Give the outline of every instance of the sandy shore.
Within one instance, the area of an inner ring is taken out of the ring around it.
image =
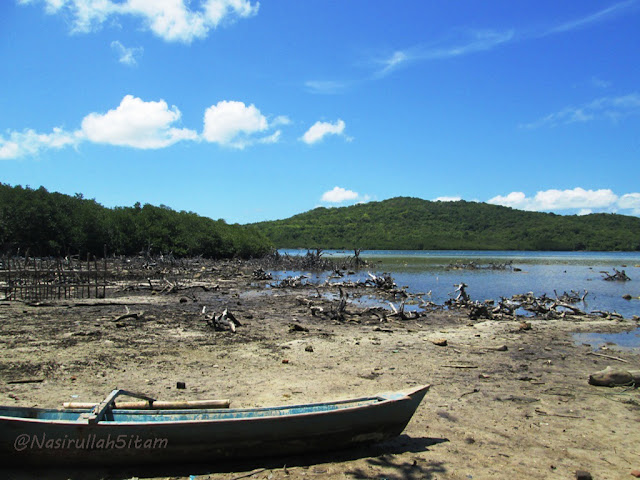
[[[568,316],[562,320],[530,319],[531,330],[521,330],[519,320],[470,321],[465,311],[435,309],[419,319],[381,322],[374,316],[345,322],[312,315],[307,300],[330,307],[331,300],[315,298],[320,292],[312,287],[265,291],[264,282],[254,282],[249,265],[229,264],[211,271],[205,281],[220,288],[208,291],[195,287],[168,294],[154,294],[147,290],[111,292],[107,298],[34,306],[9,301],[0,305],[0,401],[6,405],[58,407],[65,401],[99,401],[115,387],[142,392],[163,400],[229,398],[234,407],[299,403],[361,396],[428,383],[433,386],[402,436],[386,443],[360,449],[309,456],[257,460],[244,463],[85,470],[10,471],[9,478],[164,478],[255,479],[452,479],[575,478],[577,470],[589,471],[595,480],[632,478],[630,471],[640,470],[640,392],[634,389],[593,387],[587,383],[588,375],[609,366],[640,369],[639,351],[602,350],[597,352],[627,361],[592,355],[591,346],[573,344],[571,332],[629,330],[637,325],[633,320],[609,320]],[[212,330],[200,314],[204,305],[217,313],[228,307],[242,323],[236,333]],[[125,306],[133,312],[145,311],[141,318],[112,321],[125,313]],[[8,383],[26,379],[43,379],[38,383]],[[298,324],[309,331],[292,331],[290,324]],[[447,346],[435,346],[434,339],[447,339]],[[177,382],[184,382],[187,389],[176,389]]]

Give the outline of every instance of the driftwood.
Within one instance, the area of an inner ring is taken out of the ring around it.
[[[226,309],[220,315],[212,314],[206,314],[206,306],[204,306],[201,313],[204,315],[207,325],[219,331],[228,329],[235,333],[238,326],[242,326],[242,324],[237,320],[233,314]]]
[[[126,313],[117,317],[112,320],[113,322],[117,322],[126,319],[130,318],[135,319],[139,319],[143,317],[144,313],[144,311],[134,312],[130,312],[129,308],[125,304]]]
[[[393,303],[389,302],[393,312],[387,315],[390,317],[397,317],[403,320],[415,319],[420,317],[420,313],[416,311],[410,312],[405,312],[405,302],[403,301],[397,310]]]
[[[616,312],[610,312],[598,310],[595,310],[591,312],[591,314],[596,315],[598,315],[604,318],[612,318],[623,319],[624,317],[620,314]]]
[[[494,318],[493,311],[489,309],[489,305],[480,303],[476,303],[469,306],[470,310],[468,314],[471,320],[476,320],[481,318],[492,319]]]
[[[457,308],[468,309],[470,319],[475,320],[482,318],[491,319],[508,317],[513,319],[519,309],[525,310],[543,318],[550,319],[564,318],[568,315],[585,316],[589,314],[574,304],[584,301],[588,294],[586,290],[581,294],[573,290],[569,293],[565,292],[560,296],[555,292],[555,298],[548,297],[545,293],[537,297],[531,292],[513,295],[510,299],[502,297],[495,307],[493,300],[487,300],[483,302],[472,302],[466,291],[467,285],[463,283],[454,285],[456,289],[451,295],[457,292],[457,296],[446,301],[444,305]],[[600,315],[607,318],[624,318],[616,313],[593,311],[591,315]]]
[[[603,370],[590,375],[588,383],[592,385],[612,387],[617,386],[631,386],[636,387],[640,386],[640,370],[632,370],[612,369],[610,366]]]
[[[375,275],[369,272],[368,273],[369,279],[365,281],[365,283],[380,289],[385,290],[391,290],[397,288],[397,286],[394,281],[392,277],[387,273],[383,273],[382,275]]]
[[[24,379],[8,381],[7,384],[25,384],[36,383],[40,383],[44,382],[45,378],[31,378],[29,379]]]
[[[575,315],[586,315],[586,313],[582,310],[569,304],[564,303],[560,302],[555,302],[551,305],[550,310],[556,311],[558,307],[560,307],[569,310]]]
[[[484,265],[477,264],[473,262],[465,263],[449,264],[446,268],[446,270],[506,270],[513,269],[513,260],[505,263],[491,263]]]
[[[296,288],[301,287],[305,285],[301,280],[308,278],[304,275],[300,275],[295,277],[288,277],[276,283],[270,284],[271,288]]]
[[[468,302],[470,299],[469,295],[466,293],[466,289],[468,285],[464,283],[461,283],[453,286],[457,287],[455,291],[459,293],[458,294],[455,300],[458,302]]]
[[[585,299],[588,294],[588,290],[584,290],[584,294],[580,294],[572,289],[570,293],[565,292],[559,297],[557,293],[554,289],[554,291],[557,300],[563,303],[567,303],[572,304],[580,302],[584,302]]]
[[[265,280],[269,280],[273,279],[273,278],[272,274],[267,272],[262,268],[259,268],[253,271],[253,275],[254,279],[262,281]]]
[[[602,357],[619,361],[624,363],[628,363],[630,362],[626,360],[615,356],[608,355],[595,352],[589,352],[588,354],[596,356]]]
[[[601,271],[599,272],[605,275],[604,279],[602,280],[609,281],[630,281],[631,279],[626,275],[625,270],[618,271],[617,269],[613,268],[613,269],[615,273],[613,274],[609,274],[609,273],[605,271]]]

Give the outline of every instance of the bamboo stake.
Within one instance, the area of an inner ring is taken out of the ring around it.
[[[151,405],[148,401],[115,402],[114,409],[146,409],[150,410],[165,409],[171,410],[190,409],[208,409],[229,408],[231,402],[227,399],[222,400],[206,400],[184,401],[154,401]],[[64,402],[63,407],[67,409],[85,409],[95,407],[96,403],[82,402]]]

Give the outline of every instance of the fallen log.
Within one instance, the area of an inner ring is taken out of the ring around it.
[[[40,383],[44,382],[45,378],[32,378],[30,379],[23,379],[8,381],[7,384],[23,384],[36,383]]]
[[[130,318],[137,319],[141,318],[144,314],[144,311],[141,311],[137,312],[133,312],[124,314],[117,317],[111,321],[115,322]]]
[[[603,370],[590,375],[588,382],[590,385],[611,387],[618,386],[632,386],[636,389],[640,384],[640,370],[631,370],[613,369],[609,366]]]

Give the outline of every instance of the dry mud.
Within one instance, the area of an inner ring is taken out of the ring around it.
[[[562,320],[529,319],[532,329],[522,331],[519,320],[470,321],[465,311],[435,310],[418,319],[381,322],[374,316],[345,322],[312,315],[301,297],[329,306],[329,300],[314,299],[320,292],[314,288],[265,289],[265,282],[254,282],[249,265],[231,264],[211,270],[207,285],[220,285],[216,291],[193,287],[169,294],[155,294],[143,288],[113,289],[105,299],[60,302],[36,306],[4,301],[0,308],[0,404],[59,408],[64,401],[100,401],[115,387],[141,392],[162,400],[228,398],[234,407],[292,404],[348,398],[428,384],[433,386],[402,435],[395,440],[365,448],[305,456],[259,459],[252,462],[110,469],[9,470],[3,478],[69,478],[290,479],[451,479],[576,478],[576,470],[589,471],[594,479],[624,479],[640,468],[640,391],[625,387],[605,388],[588,385],[588,375],[607,366],[640,369],[639,351],[610,349],[596,352],[629,362],[592,354],[591,346],[574,344],[571,332],[631,330],[635,321],[568,317]],[[236,332],[212,330],[200,314],[204,305],[218,313],[227,307],[243,325]],[[112,321],[127,310],[144,312],[141,318]],[[435,346],[434,339],[447,339],[447,346]],[[290,331],[294,322],[309,331]],[[30,379],[43,381],[35,383],[9,383]],[[187,389],[177,389],[177,382],[184,382]]]

